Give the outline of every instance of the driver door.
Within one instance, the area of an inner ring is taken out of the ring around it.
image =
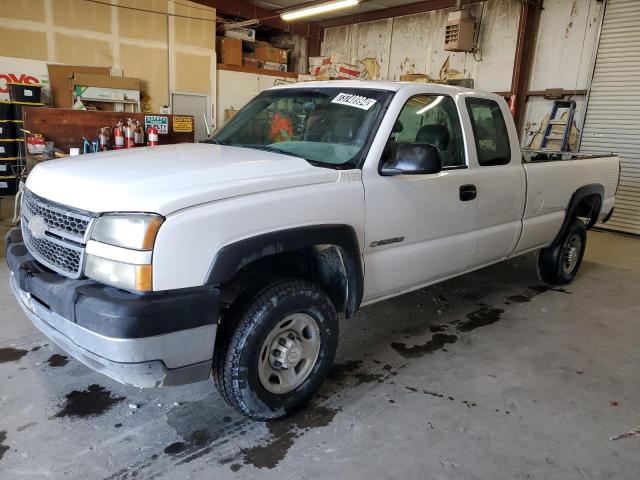
[[[378,172],[370,171],[365,180],[365,283],[364,300],[368,301],[389,296],[429,284],[464,271],[469,266],[474,242],[474,226],[478,204],[475,196],[462,193],[473,185],[472,172],[468,168],[461,125],[456,104],[449,95],[424,95],[411,96],[403,106],[383,153]],[[437,174],[384,176],[379,174],[381,165],[392,156],[400,143],[427,143],[437,146],[443,161],[443,170]]]

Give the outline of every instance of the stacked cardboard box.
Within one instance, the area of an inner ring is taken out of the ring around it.
[[[309,75],[300,75],[298,79],[300,81],[320,80],[343,79],[358,79],[362,78],[364,72],[362,67],[352,65],[348,62],[345,55],[333,53],[329,56],[315,57],[309,57]]]
[[[256,68],[284,72],[288,72],[287,63],[287,51],[283,49],[277,48],[267,42],[257,41],[248,42],[245,38],[233,38],[226,36],[218,38],[218,57],[221,63],[229,65],[244,65]],[[234,32],[234,30],[227,30],[227,34]]]

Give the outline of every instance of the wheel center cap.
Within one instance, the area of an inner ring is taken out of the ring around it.
[[[300,360],[301,356],[302,353],[300,348],[296,346],[293,346],[289,351],[287,355],[287,361],[289,364],[294,365]]]

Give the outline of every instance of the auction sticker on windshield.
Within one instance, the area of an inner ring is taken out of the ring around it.
[[[344,93],[339,93],[332,101],[331,103],[345,105],[354,107],[365,110],[369,110],[376,103],[376,99],[374,99],[354,94]]]

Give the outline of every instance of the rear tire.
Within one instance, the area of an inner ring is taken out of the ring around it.
[[[234,408],[248,417],[259,420],[271,420],[281,418],[293,413],[312,397],[320,387],[328,374],[334,360],[338,339],[338,325],[337,316],[333,305],[327,296],[318,286],[304,280],[279,280],[272,283],[254,294],[241,298],[225,320],[226,327],[219,330],[220,337],[214,353],[213,370],[214,381],[223,398]]]
[[[581,265],[586,246],[587,238],[587,231],[583,222],[577,218],[571,225],[562,239],[549,247],[542,249],[539,254],[538,261],[538,275],[543,282],[553,285],[562,285],[570,283],[575,277]]]

